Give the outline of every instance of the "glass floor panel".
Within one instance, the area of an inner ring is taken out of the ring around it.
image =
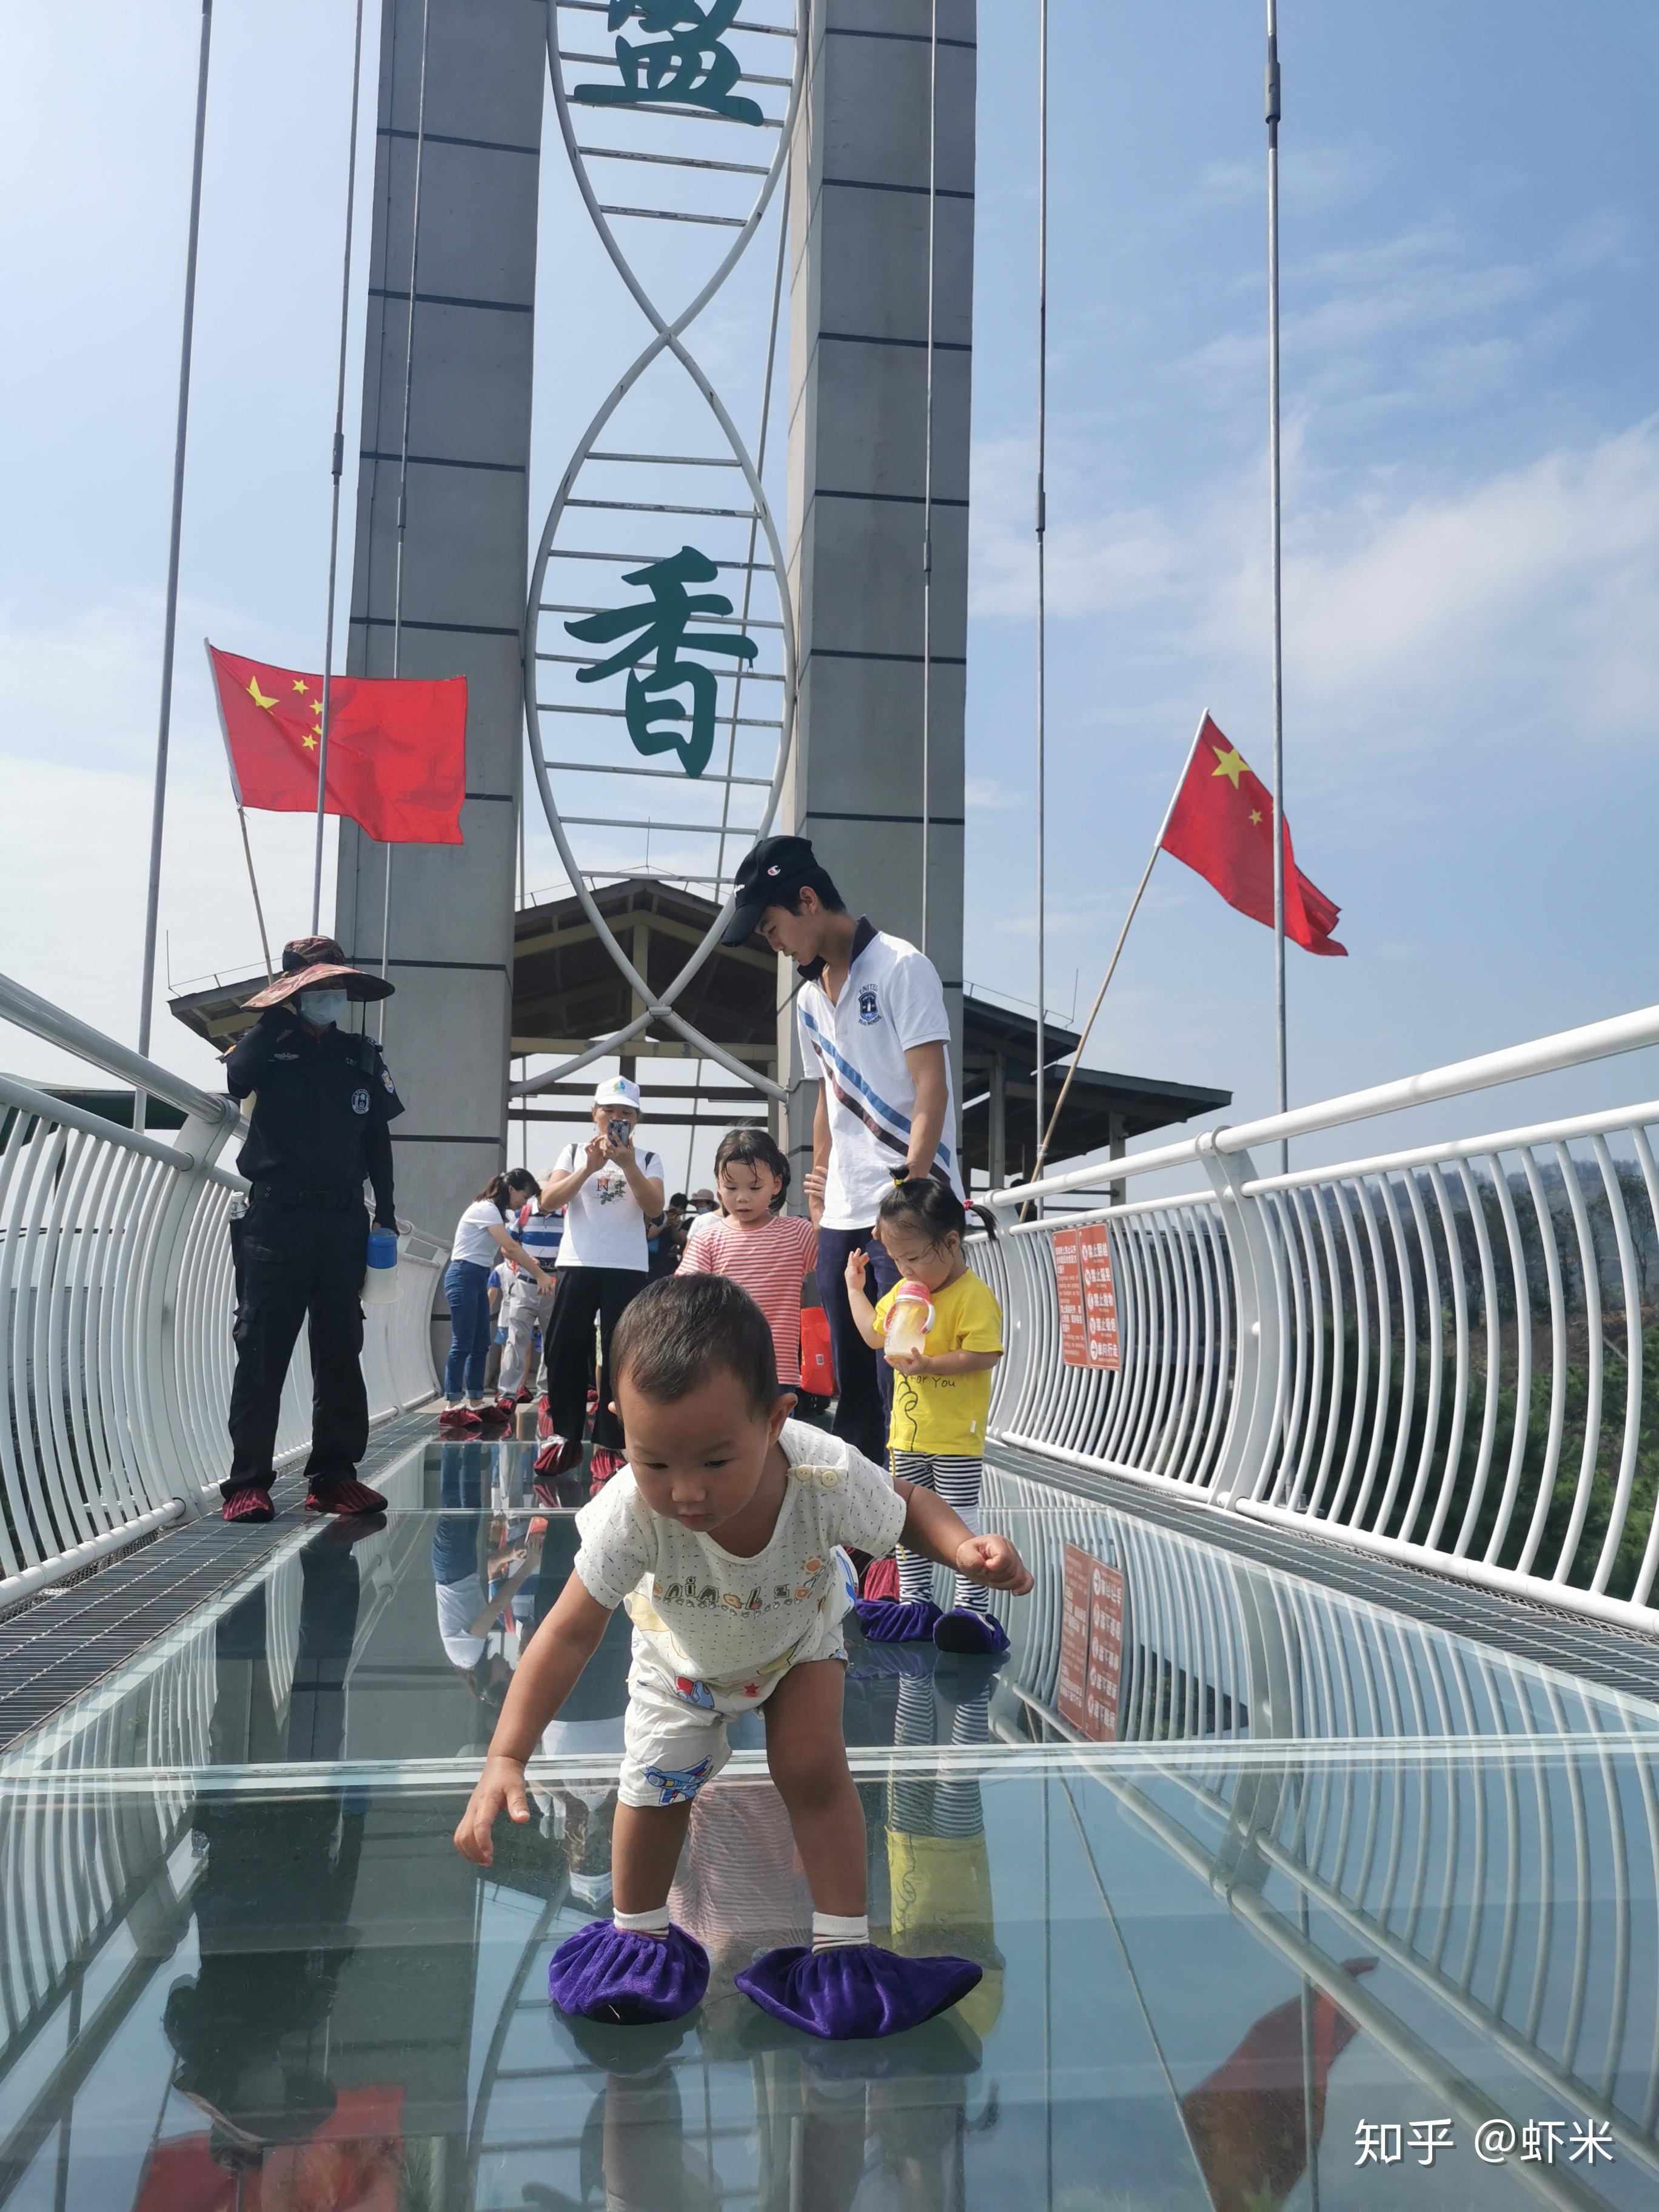
[[[1101,1754],[1067,1746],[935,1763],[865,1784],[872,1921],[904,1948],[966,1951],[986,1968],[981,1987],[951,2014],[902,2039],[829,2046],[775,2027],[732,1986],[757,1948],[801,1936],[809,1909],[779,1802],[763,1779],[721,1780],[698,1803],[673,1909],[712,1954],[711,1989],[698,2014],[665,2030],[579,2031],[547,2005],[549,1952],[603,1904],[606,1793],[547,1784],[538,1825],[504,1838],[488,1877],[458,1858],[448,1839],[463,1795],[403,1778],[327,1790],[220,1775],[211,1788],[125,1778],[14,1781],[1,1790],[0,2202],[17,2212],[474,2212],[592,2206],[617,2212],[1044,2207],[1044,2212],[1261,2212],[1261,2208],[1651,2207],[1659,2193],[1655,1755],[1644,1747],[1537,1743],[1273,1753],[1243,1747]]]
[[[846,1711],[848,1743],[863,1747],[1078,1738],[1139,1743],[1659,1735],[1659,1707],[1291,1576],[1104,1505],[994,1468],[988,1468],[983,1519],[1018,1543],[1037,1579],[1030,1599],[993,1601],[1012,1639],[1005,1665],[937,1661],[932,1644],[874,1647],[852,1635]],[[576,1551],[576,1488],[560,1510],[540,1509],[528,1490],[533,1447],[469,1443],[422,1446],[382,1479],[394,1509],[375,1527],[303,1525],[257,1570],[0,1757],[0,1776],[54,1767],[88,1769],[434,1762],[460,1765],[480,1758],[522,1648],[559,1593]],[[542,1748],[546,1757],[606,1761],[620,1753],[629,1626],[621,1612]],[[760,1757],[763,1723],[750,1715],[732,1733],[739,1759]],[[949,1577],[939,1575],[935,1595],[950,1602]]]
[[[714,1961],[704,2006],[672,2031],[588,2033],[550,2011],[548,1954],[610,1902],[609,1847],[627,1645],[616,1629],[532,1766],[536,1819],[501,1831],[487,1876],[458,1858],[449,1841],[506,1682],[574,1556],[574,1510],[535,1507],[520,1446],[423,1447],[392,1471],[383,1527],[296,1526],[276,1555],[0,1759],[0,2212],[507,2212],[507,2208],[789,2212],[1084,2212],[1654,2206],[1659,2196],[1659,1723],[1654,1705],[1388,1612],[1016,1474],[988,1470],[985,1519],[1014,1535],[1037,1576],[1031,1599],[1000,1604],[1013,1643],[1000,1668],[849,1639],[848,1738],[866,1819],[872,1925],[901,1949],[966,1952],[986,1969],[980,1988],[944,2019],[889,2043],[825,2045],[776,2027],[732,1985],[757,1950],[804,1936],[811,1907],[757,1736],[698,1802],[672,1907]]]

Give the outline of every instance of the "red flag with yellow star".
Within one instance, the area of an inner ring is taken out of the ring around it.
[[[1272,795],[1207,714],[1161,839],[1161,847],[1202,875],[1234,908],[1271,927],[1273,921]],[[1295,865],[1288,821],[1283,823],[1285,934],[1313,954],[1346,957],[1346,948],[1330,938],[1340,910]]]
[[[335,675],[331,684],[325,811],[356,821],[368,836],[383,843],[460,844],[459,813],[465,793],[466,683],[465,679],[374,679]],[[323,679],[220,651],[208,645],[236,803],[258,810],[313,813],[317,805]]]

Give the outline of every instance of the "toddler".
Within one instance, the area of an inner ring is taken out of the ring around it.
[[[699,1216],[688,1237],[679,1272],[724,1275],[742,1285],[761,1308],[772,1330],[778,1389],[796,1391],[800,1386],[800,1322],[802,1281],[816,1261],[817,1237],[815,1222],[781,1212],[790,1180],[790,1165],[778,1146],[764,1130],[741,1129],[727,1132],[715,1154],[715,1176],[724,1213]]]
[[[670,1921],[667,1902],[695,1798],[726,1761],[728,1718],[761,1709],[770,1772],[787,1812],[813,1905],[812,1945],[769,1951],[738,1977],[738,1985],[768,2013],[816,2035],[836,2039],[895,2033],[946,2009],[978,1983],[981,1969],[967,1960],[899,1958],[869,1943],[865,1827],[842,1739],[843,1617],[852,1600],[848,1546],[884,1556],[896,1541],[969,1577],[1022,1595],[1033,1580],[1006,1537],[973,1533],[934,1492],[890,1478],[847,1444],[788,1419],[793,1398],[778,1393],[771,1328],[748,1294],[726,1278],[690,1275],[660,1280],[641,1293],[617,1323],[612,1364],[629,1464],[576,1518],[581,1545],[568,1582],[518,1667],[478,1784],[455,1834],[463,1855],[488,1866],[495,1818],[529,1819],[524,1764],[592,1654],[619,1603],[633,1620],[633,1653],[612,1857],[614,1917],[581,1929],[554,1954],[549,1991],[561,2010],[623,2024],[679,2017],[701,2002],[709,1974],[703,1947]]]
[[[992,1373],[1002,1352],[1001,1312],[993,1292],[967,1266],[963,1249],[968,1210],[945,1182],[929,1176],[896,1185],[879,1206],[875,1232],[902,1278],[927,1286],[933,1311],[922,1352],[895,1353],[890,1444],[893,1474],[917,1490],[935,1492],[971,1530],[977,1525]],[[899,1598],[860,1601],[856,1608],[866,1637],[877,1642],[931,1639],[943,1650],[997,1656],[1007,1650],[1006,1631],[989,1613],[984,1582],[957,1571],[951,1610],[944,1613],[932,1601],[933,1555],[906,1545],[899,1560]],[[865,1342],[879,1351],[903,1281],[872,1308],[864,1286],[868,1258],[857,1249],[848,1258],[846,1274],[850,1316]],[[994,1236],[995,1224],[980,1208],[974,1208]]]

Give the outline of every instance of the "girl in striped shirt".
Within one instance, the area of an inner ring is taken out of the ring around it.
[[[765,1130],[744,1128],[727,1132],[715,1155],[715,1180],[724,1212],[699,1217],[688,1238],[679,1272],[724,1275],[737,1282],[758,1304],[772,1330],[779,1390],[799,1390],[800,1383],[800,1312],[803,1280],[815,1265],[821,1200],[813,1205],[810,1220],[781,1212],[791,1171],[787,1158]]]

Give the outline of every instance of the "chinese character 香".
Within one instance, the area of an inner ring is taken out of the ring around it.
[[[757,656],[756,641],[741,632],[692,632],[688,626],[694,617],[730,616],[732,602],[719,593],[690,594],[687,585],[713,581],[719,572],[714,562],[696,549],[684,545],[678,554],[625,574],[623,581],[646,589],[650,601],[597,613],[564,624],[568,634],[584,642],[601,645],[638,633],[615,653],[577,672],[577,683],[592,684],[628,669],[624,715],[631,741],[641,755],[676,750],[689,777],[701,776],[713,750],[717,685],[714,672],[684,655],[689,652],[722,654],[746,663]],[[686,723],[686,708],[670,694],[689,688],[691,695],[690,730],[659,726]],[[653,665],[642,675],[637,665],[649,658]]]

